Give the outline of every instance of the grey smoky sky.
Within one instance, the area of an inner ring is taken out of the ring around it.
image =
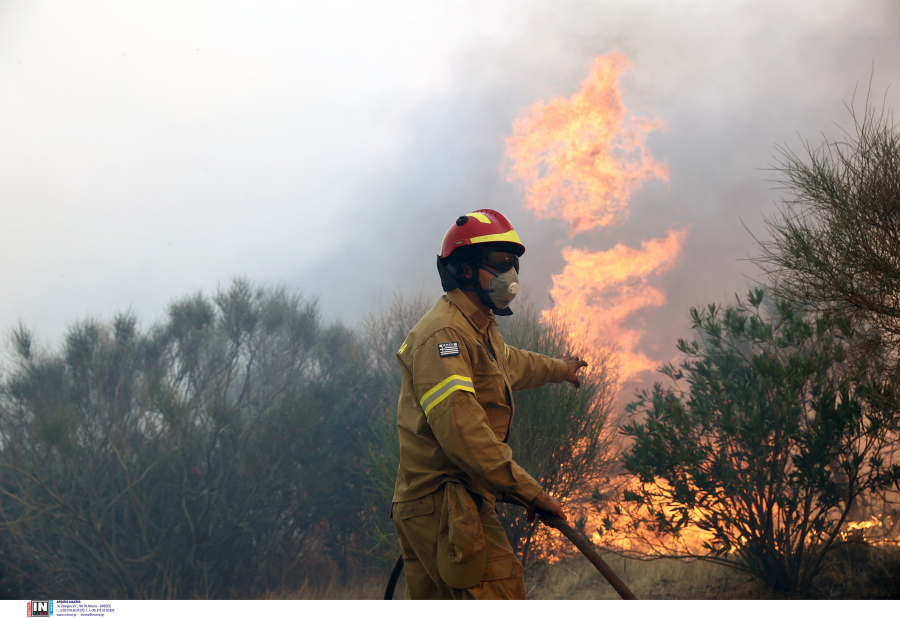
[[[670,358],[691,304],[723,301],[745,291],[754,268],[745,260],[778,198],[768,168],[778,143],[798,148],[801,136],[816,141],[851,123],[844,102],[863,106],[871,74],[874,98],[896,108],[900,86],[900,2],[866,0],[809,2],[719,1],[354,3],[244,2],[28,2],[0,3],[0,325],[5,331],[20,319],[53,344],[72,320],[89,315],[106,317],[131,307],[148,323],[160,317],[171,299],[199,290],[211,291],[240,274],[264,284],[284,283],[320,297],[324,314],[351,322],[398,290],[440,295],[434,262],[442,235],[457,216],[478,207],[498,208],[512,219],[528,247],[521,276],[532,298],[546,306],[552,274],[562,271],[561,247],[568,245],[600,250],[659,237],[669,228],[690,227],[684,251],[678,265],[656,281],[668,304],[633,317],[647,331],[642,343],[649,357]],[[535,219],[502,171],[504,144],[514,120],[536,101],[575,93],[593,57],[616,50],[626,55],[634,65],[619,81],[625,104],[633,113],[665,123],[647,142],[654,156],[670,166],[670,182],[648,182],[636,192],[625,224],[569,238],[561,221]]]

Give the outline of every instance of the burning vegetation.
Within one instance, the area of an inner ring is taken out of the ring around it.
[[[765,318],[759,313],[764,291],[750,293],[751,306],[691,312],[698,341],[677,344],[684,361],[661,370],[672,382],[641,394],[628,407],[631,419],[621,430],[626,440],[623,477],[595,490],[596,505],[584,515],[597,540],[630,554],[699,557],[747,570],[773,589],[808,589],[835,543],[879,532],[879,542],[893,542],[900,532],[896,492],[899,488],[897,397],[892,383],[897,355],[889,304],[896,300],[895,270],[876,249],[880,237],[895,230],[900,152],[895,129],[868,110],[858,128],[858,139],[809,150],[813,168],[786,150],[781,167],[797,196],[788,207],[775,242],[762,245],[777,285]],[[507,143],[509,176],[522,190],[525,206],[541,218],[559,218],[569,224],[570,237],[626,223],[631,195],[642,181],[669,179],[666,166],[655,161],[645,144],[646,135],[662,124],[629,114],[618,91],[618,77],[629,61],[616,53],[594,60],[588,77],[572,97],[536,103],[515,125]],[[672,229],[662,238],[642,241],[640,250],[620,245],[598,252],[567,246],[562,250],[567,266],[553,278],[554,309],[544,313],[545,319],[560,313],[572,317],[577,333],[589,346],[614,348],[621,381],[662,364],[640,350],[642,334],[632,318],[644,309],[664,307],[665,295],[648,281],[661,278],[677,261],[687,239],[687,229]],[[852,311],[853,322],[841,319],[841,306],[858,307],[848,295],[840,299],[825,282],[834,278],[841,293],[853,287],[846,263],[834,265],[833,256],[853,253],[853,246],[865,253],[872,309],[867,319]],[[817,228],[809,218],[819,200],[826,225]],[[816,254],[813,237],[841,250]],[[872,218],[882,235],[860,229]],[[886,339],[877,337],[876,327],[887,324]],[[791,272],[802,271],[801,284]],[[732,392],[744,380],[743,392]],[[889,252],[897,259],[896,242]]]

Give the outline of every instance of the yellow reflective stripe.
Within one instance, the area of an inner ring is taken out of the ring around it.
[[[459,375],[451,375],[451,376],[442,381],[427,392],[423,396],[420,403],[422,403],[431,396],[437,391],[443,387],[448,383],[453,380],[458,380],[456,379],[467,381],[471,383],[471,379],[467,377]]]
[[[449,396],[453,392],[459,390],[470,392],[475,395],[474,388],[458,381],[455,381],[447,386],[446,389],[434,397],[432,401],[428,402],[427,407],[423,407],[425,415],[427,416],[431,409]]]
[[[398,354],[402,354],[407,347],[407,344],[404,342],[400,349],[399,348]]]
[[[509,230],[511,231],[501,234],[495,234],[476,237],[471,238],[470,241],[472,244],[494,242],[514,242],[520,244],[522,244],[515,230]]]
[[[509,349],[508,345],[505,345],[505,355],[507,359],[509,356]]]
[[[436,405],[442,401],[453,392],[457,390],[463,390],[468,392],[475,393],[474,387],[471,379],[465,376],[457,375],[452,375],[441,382],[426,393],[422,398],[420,403],[426,415]]]
[[[466,215],[468,217],[474,217],[479,221],[486,224],[490,224],[491,221],[485,214],[481,213],[473,212]]]

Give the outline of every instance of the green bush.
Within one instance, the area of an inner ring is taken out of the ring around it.
[[[317,574],[346,573],[365,564],[366,554],[359,522],[366,517],[355,476],[367,456],[373,407],[365,403],[376,376],[367,367],[365,346],[354,332],[339,325],[323,327],[315,302],[281,289],[266,290],[239,279],[211,300],[200,294],[172,303],[165,321],[141,334],[135,315],[119,315],[109,324],[87,319],[70,327],[61,351],[37,351],[32,334],[20,326],[13,334],[14,365],[3,380],[0,404],[0,519],[4,589],[13,597],[167,598],[250,597],[266,590],[298,586]]]
[[[871,345],[888,345],[895,353],[900,350],[899,298],[896,292],[900,283],[900,218],[897,213],[900,200],[900,129],[889,107],[878,111],[867,102],[861,117],[853,108],[849,108],[852,124],[838,139],[825,138],[817,148],[805,141],[799,154],[785,147],[778,149],[778,156],[773,167],[785,196],[778,213],[766,221],[771,240],[759,240],[760,254],[754,260],[770,277],[774,288],[797,305],[868,323],[871,336],[856,343],[854,354],[864,354]]]
[[[701,557],[746,570],[775,590],[807,590],[834,546],[856,500],[869,492],[899,486],[900,467],[886,458],[897,443],[896,392],[886,379],[884,351],[870,355],[862,366],[846,364],[847,325],[802,315],[785,302],[764,311],[762,289],[748,294],[749,304],[723,310],[713,304],[704,310],[691,309],[691,319],[700,339],[690,342],[679,340],[677,348],[686,357],[679,367],[667,365],[661,370],[674,384],[666,390],[658,383],[650,394],[644,391],[627,408],[633,418],[621,431],[633,442],[622,458],[626,469],[640,482],[626,494],[638,537],[673,554]],[[693,528],[711,536],[699,553],[678,544],[679,535]]]

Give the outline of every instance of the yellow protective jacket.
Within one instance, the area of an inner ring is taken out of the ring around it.
[[[492,501],[511,493],[529,504],[541,490],[540,485],[514,461],[507,442],[514,411],[512,391],[533,388],[563,381],[568,371],[565,361],[507,346],[497,330],[495,320],[484,315],[459,289],[447,293],[412,329],[397,354],[403,377],[398,407],[400,457],[393,502],[407,502],[435,492],[445,481],[453,480]]]

